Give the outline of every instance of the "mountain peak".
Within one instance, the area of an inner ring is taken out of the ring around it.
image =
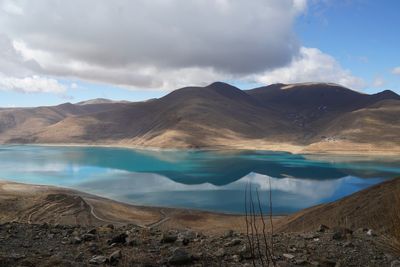
[[[400,99],[400,96],[394,92],[390,90],[386,90],[382,91],[374,95],[379,95],[392,98],[396,99]]]
[[[214,82],[210,84],[207,86],[205,87],[210,88],[220,88],[225,87],[234,88],[238,89],[238,88],[227,83],[219,81],[215,81],[217,82]]]
[[[101,98],[95,98],[97,99],[92,99],[85,101],[78,102],[77,105],[82,105],[95,104],[99,104],[112,103],[116,101],[114,101],[109,99]]]

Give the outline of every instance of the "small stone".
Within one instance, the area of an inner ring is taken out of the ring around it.
[[[96,255],[92,257],[89,261],[89,263],[94,265],[98,265],[106,263],[107,259],[105,256],[100,255]]]
[[[177,235],[176,235],[172,233],[164,233],[161,238],[161,243],[173,243],[178,239]]]
[[[95,240],[95,236],[92,234],[85,234],[82,236],[82,240],[85,241],[91,241]]]
[[[181,265],[188,264],[192,262],[192,259],[189,253],[185,250],[181,248],[176,248],[173,252],[171,257],[169,258],[168,262],[173,265]]]
[[[90,243],[89,246],[89,251],[94,254],[95,253],[97,253],[99,249],[98,245],[94,243]]]
[[[395,260],[391,262],[390,267],[400,267],[400,260]]]
[[[94,234],[93,235],[97,233],[97,230],[94,228],[90,230],[86,233],[90,234]]]
[[[84,258],[84,254],[82,252],[80,253],[76,256],[74,260],[78,262],[82,262]]]
[[[366,234],[369,236],[375,236],[375,234],[372,229],[369,229]]]
[[[233,230],[229,230],[225,232],[224,237],[226,238],[233,237],[234,233],[234,231]]]
[[[242,239],[234,239],[229,242],[225,243],[225,247],[231,247],[235,246],[240,245],[242,241],[240,240]]]
[[[343,243],[343,247],[354,247],[353,243],[350,241],[345,241],[347,242]]]
[[[285,253],[284,252],[283,257],[284,257],[288,259],[293,259],[295,256],[291,254]]]
[[[122,244],[126,243],[126,238],[129,236],[125,233],[120,233],[122,234],[119,234],[115,236],[110,240],[109,239],[108,244]]]
[[[295,261],[296,265],[304,265],[306,262],[306,260],[304,259],[296,259]]]
[[[247,245],[243,245],[238,251],[241,257],[248,259],[250,259],[252,257],[250,248]]]
[[[347,238],[353,234],[353,233],[354,232],[349,229],[342,227],[337,227],[332,230],[334,231],[332,237],[333,240],[340,240],[346,238]]]
[[[319,235],[315,233],[306,233],[301,235],[304,239],[309,240],[311,240],[319,237]]]
[[[320,232],[326,232],[324,231],[329,230],[329,227],[325,225],[321,224],[321,226],[320,224],[317,231]]]
[[[71,240],[71,244],[79,244],[83,241],[78,237],[75,237]]]
[[[181,240],[182,244],[182,245],[187,246],[190,242],[190,240],[186,238],[185,238]]]
[[[121,250],[117,250],[115,251],[110,255],[109,260],[111,264],[112,265],[116,264],[122,257],[122,255]]]
[[[239,255],[233,255],[232,258],[233,261],[238,262],[239,262],[241,258],[240,257]]]
[[[138,239],[130,237],[127,237],[126,240],[126,244],[130,246],[137,246],[141,243],[138,241]]]
[[[325,259],[321,261],[322,265],[322,266],[331,267],[335,267],[337,263],[335,263],[337,262],[331,259]]]
[[[226,253],[224,249],[222,248],[221,248],[217,250],[215,254],[217,257],[221,257],[225,256]]]
[[[276,262],[275,266],[278,267],[289,267],[293,266],[289,263],[284,261],[280,261]]]

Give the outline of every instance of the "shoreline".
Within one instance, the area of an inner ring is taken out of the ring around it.
[[[245,214],[228,213],[181,208],[149,206],[131,204],[68,188],[46,185],[37,185],[15,182],[0,178],[0,207],[3,211],[0,215],[0,223],[15,221],[25,223],[42,223],[82,225],[93,226],[100,226],[109,223],[117,225],[127,225],[132,224],[142,228],[181,229],[189,229],[211,233],[222,233],[228,230],[233,230],[240,232],[245,232]],[[274,226],[279,225],[281,220],[287,217],[287,215],[275,215],[271,217],[274,222]]]
[[[86,147],[111,148],[126,149],[148,151],[171,152],[190,151],[195,152],[210,151],[217,152],[232,151],[236,152],[243,151],[257,151],[290,153],[297,155],[312,155],[355,156],[400,156],[400,149],[390,150],[367,149],[363,150],[357,149],[348,150],[334,149],[330,150],[322,149],[315,149],[309,146],[315,145],[313,144],[306,146],[299,146],[283,144],[277,144],[254,146],[216,146],[199,148],[183,147],[170,148],[166,147],[142,146],[138,145],[118,144],[106,144],[100,143],[98,144],[84,143],[9,143],[1,143],[0,146],[32,146],[55,147]],[[329,145],[334,145],[334,143],[329,143]],[[284,147],[282,148],[276,148],[278,147]]]

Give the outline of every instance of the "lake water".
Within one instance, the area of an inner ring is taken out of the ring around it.
[[[400,160],[395,157],[382,157],[378,158],[305,155],[262,151],[225,151],[221,152],[203,151],[148,151],[113,148],[81,147],[13,146],[0,146],[0,177],[7,180],[35,184],[53,185],[72,188],[129,203],[148,205],[189,208],[236,213],[242,213],[244,209],[244,193],[246,185],[251,183],[253,189],[258,188],[264,208],[268,208],[269,190],[271,184],[274,214],[287,214],[314,205],[338,199],[375,184],[400,175]]]

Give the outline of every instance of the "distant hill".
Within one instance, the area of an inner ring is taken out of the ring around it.
[[[116,102],[104,99],[98,99],[72,104],[68,103],[53,107],[0,109],[0,143],[53,143],[156,147],[167,148],[227,148],[250,149],[283,150],[297,152],[378,153],[393,153],[400,154],[400,96],[389,90],[373,95],[363,94],[335,84],[319,83],[295,84],[275,84],[250,90],[242,90],[225,83],[217,82],[205,87],[187,87],[176,90],[161,98],[143,102]]]

